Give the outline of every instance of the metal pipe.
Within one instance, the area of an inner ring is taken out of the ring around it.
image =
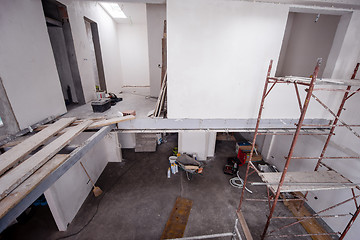
[[[292,159],[360,159],[360,156],[350,156],[348,157],[344,156],[342,157],[292,157]],[[283,157],[286,158],[288,157]]]
[[[335,215],[330,215],[308,216],[304,216],[300,217],[292,216],[289,217],[285,216],[274,217],[272,218],[281,219],[307,219],[322,218],[339,217],[349,216],[351,214],[333,214]]]
[[[298,88],[297,83],[294,82],[295,89],[297,97],[300,110],[300,112],[302,112],[302,108],[300,96]]]
[[[302,126],[318,127],[327,127],[325,128],[330,127],[346,127],[346,125],[335,125],[333,124],[329,125],[313,124],[303,124]],[[360,125],[352,125],[348,124],[347,126],[354,127],[360,127]]]
[[[265,99],[278,81],[277,79],[272,85],[265,95]]]
[[[283,238],[288,237],[286,238],[291,237],[299,237],[314,236],[329,235],[337,235],[340,233],[317,233],[315,234],[303,234],[287,235],[268,235],[266,236],[273,237]]]
[[[335,117],[334,123],[336,124],[338,120],[339,121],[347,128],[356,136],[359,138],[360,138],[360,135],[350,127],[342,120],[339,117],[340,114],[337,114],[336,114],[328,107],[318,98],[313,94],[310,95],[317,101],[317,102],[327,110],[328,110],[329,113]],[[343,109],[343,105],[344,104],[346,100],[344,99],[343,104],[342,104],[340,113],[341,113],[342,109]],[[346,95],[347,95],[347,93],[343,94]],[[329,134],[330,138],[332,137]],[[340,108],[339,109],[340,111]]]
[[[360,210],[360,207],[358,207],[356,211],[348,223],[344,230],[339,239],[340,240],[344,239],[345,236],[351,227],[353,223],[354,223],[356,219],[359,214]]]
[[[358,88],[358,89],[349,95],[346,99],[347,100],[358,92],[360,91],[360,88]]]
[[[285,182],[281,185],[288,186],[313,186],[311,185],[318,186],[351,186],[360,185],[360,183],[356,183],[348,182],[344,183],[334,182],[294,182],[293,183],[289,182]],[[276,185],[279,183],[277,182],[268,183],[266,182],[252,182],[251,185],[254,186],[262,186],[267,185],[265,186],[272,185]]]
[[[222,233],[220,234],[215,234],[205,235],[190,237],[177,238],[169,239],[166,240],[192,240],[203,239],[218,238],[223,237],[234,236],[234,234],[232,233]]]
[[[309,103],[317,76],[318,74],[320,65],[322,60],[318,59],[310,84],[309,89],[307,93],[303,107],[303,110],[300,117],[294,137],[292,142],[286,162],[284,168],[278,187],[272,207],[270,212],[261,238],[264,239],[268,228],[277,203],[278,197],[279,199],[281,187],[285,179],[286,174],[292,157],[297,140],[301,129],[302,124],[304,120]]]
[[[264,106],[265,97],[267,90],[269,79],[272,67],[273,61],[274,60],[270,60],[266,79],[265,83],[262,97],[258,115],[257,119],[256,126],[253,139],[252,146],[250,154],[250,158],[247,167],[246,174],[245,176],[242,190],[239,205],[237,211],[239,212],[241,209],[242,201],[243,203],[244,194],[246,186],[248,174],[251,162],[252,159],[255,146],[256,139],[260,123],[262,113]],[[254,166],[256,170],[257,170],[255,166]]]

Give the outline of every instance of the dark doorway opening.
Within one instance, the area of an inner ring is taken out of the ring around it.
[[[100,42],[98,28],[97,23],[93,21],[86,17],[84,17],[85,25],[88,38],[89,44],[91,51],[91,59],[94,73],[96,88],[97,91],[107,91],[104,71],[101,52]]]
[[[47,26],[49,36],[60,81],[64,98],[64,100],[68,110],[79,104],[85,104],[85,99],[79,71],[76,57],[74,44],[66,6],[58,2],[49,0],[42,0],[43,8]]]

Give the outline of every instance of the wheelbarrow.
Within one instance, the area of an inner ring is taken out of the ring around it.
[[[196,174],[201,174],[203,169],[203,163],[200,162],[189,156],[185,154],[181,154],[183,155],[178,156],[176,162],[180,168],[181,169],[185,171],[186,175],[188,180],[191,180],[193,175]]]

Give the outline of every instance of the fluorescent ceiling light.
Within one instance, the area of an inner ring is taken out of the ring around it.
[[[122,10],[118,4],[116,3],[100,2],[102,3],[99,3],[103,8],[112,18],[116,19],[123,18],[127,18],[127,17]]]

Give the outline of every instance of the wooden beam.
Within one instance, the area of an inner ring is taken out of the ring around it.
[[[136,117],[132,115],[128,115],[128,116],[113,118],[105,120],[95,122],[91,124],[88,128],[89,129],[99,128],[101,127],[110,125],[125,121],[132,120],[136,118]]]
[[[48,176],[58,167],[69,158],[70,155],[66,154],[57,154],[50,160],[39,169],[32,175],[22,183],[15,189],[6,197],[0,201],[0,219],[6,214],[31,192],[36,187],[40,184],[40,182]]]
[[[14,147],[8,151],[0,155],[0,176],[6,171],[12,167],[20,162],[26,156],[32,151],[34,150],[46,141],[76,120],[76,118],[64,118],[59,120],[53,124],[49,127],[30,137]]]
[[[47,145],[42,149],[25,161],[16,167],[9,171],[0,178],[0,200],[6,196],[13,190],[21,183],[25,180],[51,158],[66,145],[74,138],[80,134],[84,130],[93,122],[89,120],[82,123],[76,126],[69,128],[66,132],[56,139]]]
[[[241,211],[238,211],[236,212],[241,226],[243,230],[243,232],[246,238],[246,240],[253,240],[252,236],[245,219]]]

